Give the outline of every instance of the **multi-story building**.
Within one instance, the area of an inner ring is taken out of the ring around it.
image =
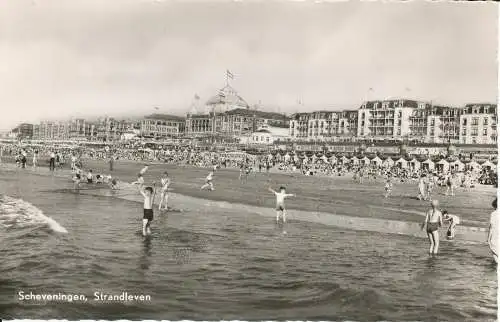
[[[427,107],[426,106],[427,124],[427,128],[423,142],[430,143],[459,143],[459,126],[460,118],[463,109],[449,106],[432,105]]]
[[[365,102],[358,110],[358,128],[357,137],[368,137],[381,140],[386,139],[400,139],[409,137],[411,135],[410,124],[410,118],[414,110],[419,108],[424,109],[425,103],[412,100],[400,99],[396,100],[374,101]]]
[[[154,114],[145,117],[141,122],[140,135],[150,137],[161,138],[174,137],[178,137],[185,132],[185,125],[186,123],[184,118],[178,116],[162,114]]]
[[[72,119],[69,124],[69,139],[74,140],[85,140],[89,137],[91,137],[93,133],[93,129],[91,125],[84,119]]]
[[[186,120],[185,132],[186,136],[191,137],[196,137],[205,136],[211,133],[214,133],[214,126],[213,128],[214,119],[213,112],[208,114],[188,114]]]
[[[460,115],[459,132],[459,143],[466,144],[497,144],[497,133],[496,129],[497,117],[497,104],[467,104],[463,110],[461,117]]]
[[[18,139],[31,139],[33,136],[33,128],[34,128],[33,124],[23,123],[17,127],[18,137],[17,135]]]
[[[67,140],[69,137],[69,128],[68,123],[64,122],[42,122],[39,124],[34,125],[33,130],[33,139],[38,140]]]
[[[131,124],[123,120],[119,121],[113,118],[106,117],[102,119],[98,119],[100,120],[95,124],[97,135],[91,138],[98,141],[109,142],[116,141],[120,140],[123,133],[127,132],[131,128]]]
[[[352,141],[356,135],[358,126],[357,115],[357,111],[318,111],[310,113],[297,113],[293,115],[291,120],[290,120],[289,131],[291,138],[295,140],[324,141]]]

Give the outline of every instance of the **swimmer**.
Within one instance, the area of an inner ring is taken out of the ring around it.
[[[498,263],[498,241],[499,237],[498,233],[498,221],[499,221],[497,209],[497,199],[496,197],[492,203],[492,206],[495,210],[491,213],[490,218],[490,223],[488,233],[488,244],[491,252],[492,252],[495,262]]]
[[[280,186],[280,192],[277,192],[271,188],[267,189],[271,192],[275,194],[276,198],[276,222],[279,222],[280,215],[282,215],[283,221],[285,224],[286,220],[286,213],[285,202],[285,198],[290,197],[294,197],[297,195],[293,194],[287,194],[286,192],[286,188],[282,186],[281,188]]]
[[[93,182],[93,175],[92,170],[89,170],[87,174],[87,184],[92,184]]]
[[[426,178],[425,174],[422,174],[418,182],[418,189],[419,193],[417,197],[420,200],[426,200],[426,181],[425,177]]]
[[[153,183],[153,187],[143,187],[143,185],[139,185],[139,192],[143,195],[144,199],[143,223],[142,228],[142,232],[144,237],[151,235],[151,222],[153,219],[154,214],[153,209],[154,200],[156,192],[155,188],[155,183]]]
[[[111,180],[110,178],[110,187],[113,191],[114,190],[118,189],[118,180],[116,178],[112,178]]]
[[[171,182],[167,172],[164,172],[160,182],[161,182],[161,192],[159,206],[159,211],[161,211],[162,209],[163,204],[164,206],[163,210],[168,210],[168,196],[169,198],[168,192],[168,188]]]
[[[130,183],[133,185],[139,185],[141,188],[144,184],[144,181],[143,174],[141,173],[138,174],[138,179],[134,182]]]
[[[393,184],[390,177],[388,177],[385,184],[385,193],[384,197],[387,198],[391,195],[393,186]]]
[[[442,212],[438,209],[439,205],[438,199],[431,202],[431,209],[427,211],[426,215],[425,220],[422,226],[422,230],[426,229],[425,230],[429,239],[430,245],[429,254],[437,254],[439,246],[439,227],[442,226]]]
[[[207,188],[210,188],[210,191],[214,191],[215,190],[213,184],[213,176],[214,174],[212,170],[208,175],[205,180],[205,184],[201,187],[201,190],[203,190]]]
[[[150,167],[146,164],[144,167],[144,168],[141,169],[139,173],[142,175],[144,175],[147,171],[149,168]]]
[[[80,168],[75,166],[75,176],[73,180],[74,182],[74,188],[75,190],[80,188],[81,179],[81,170]]]
[[[456,226],[460,224],[460,220],[458,216],[448,214],[448,211],[445,210],[442,212],[443,216],[443,221],[450,222],[450,224],[447,231],[447,239],[451,240],[454,239],[455,236]]]

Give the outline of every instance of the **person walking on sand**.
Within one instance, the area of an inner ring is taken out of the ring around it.
[[[429,254],[437,254],[439,246],[439,227],[442,226],[442,214],[439,208],[439,204],[438,200],[432,200],[431,205],[431,209],[427,211],[426,215],[425,220],[421,228],[426,231],[430,244]]]

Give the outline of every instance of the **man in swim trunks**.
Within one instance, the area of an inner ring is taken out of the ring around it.
[[[425,220],[421,228],[426,231],[429,239],[430,245],[429,254],[437,254],[439,246],[439,227],[442,226],[442,214],[439,208],[439,204],[438,200],[432,200],[431,205],[431,209],[427,211],[426,215]]]
[[[276,222],[279,222],[280,215],[282,215],[283,221],[284,224],[286,221],[286,213],[285,202],[285,198],[290,197],[295,197],[295,194],[287,194],[286,192],[286,188],[282,186],[281,188],[280,186],[280,192],[277,192],[271,188],[267,189],[271,192],[275,194],[276,198]]]
[[[140,193],[143,195],[144,199],[143,223],[142,228],[142,233],[144,237],[151,235],[151,231],[150,227],[154,215],[153,208],[156,191],[154,188],[156,183],[153,183],[153,187],[143,187],[143,185],[140,185],[139,188]]]
[[[443,220],[450,223],[447,232],[447,239],[452,240],[455,236],[456,226],[460,224],[460,218],[457,216],[448,214],[448,211],[445,210],[442,212],[443,216]]]

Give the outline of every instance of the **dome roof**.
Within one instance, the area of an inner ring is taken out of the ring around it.
[[[206,105],[211,105],[224,104],[231,105],[235,107],[239,107],[248,108],[250,107],[248,103],[240,96],[238,94],[235,89],[228,85],[220,90],[219,93],[210,98],[206,103]]]

